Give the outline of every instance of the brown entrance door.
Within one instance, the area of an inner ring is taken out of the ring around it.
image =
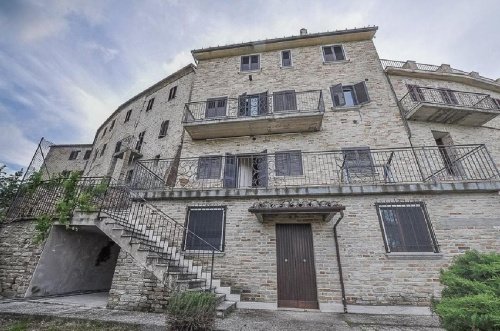
[[[311,224],[276,224],[277,258],[278,305],[278,307],[304,308],[313,309],[319,308],[318,304],[317,295],[316,277],[315,273],[313,247]]]

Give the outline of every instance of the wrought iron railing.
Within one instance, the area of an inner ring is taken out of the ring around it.
[[[6,220],[9,221],[20,219],[28,219],[35,218],[46,215],[56,217],[57,215],[57,204],[68,196],[67,189],[65,185],[66,178],[56,178],[39,182],[35,184],[28,179],[19,189],[18,194],[12,203],[6,216]],[[70,199],[75,200],[70,203],[76,203],[80,199],[84,199],[87,206],[95,208],[95,212],[99,210],[103,196],[98,189],[105,190],[109,182],[109,178],[103,177],[81,177],[76,183],[74,192],[71,192]]]
[[[216,248],[205,240],[133,191],[127,185],[113,182],[109,187],[102,205],[101,216],[108,216],[116,223],[126,230],[133,240],[140,242],[142,249],[149,251],[148,261],[165,266],[164,278],[175,274],[180,282],[184,281],[188,288],[197,288],[210,289],[212,285],[214,261],[215,254],[221,252],[221,248]],[[186,241],[195,241],[203,246],[203,250],[185,251]],[[144,233],[146,229],[150,234]],[[156,239],[152,240],[153,235]]]
[[[381,63],[384,70],[390,67],[399,68],[403,68],[403,66],[407,63],[404,61],[398,61],[394,60],[380,59]],[[428,64],[419,63],[415,63],[418,70],[433,72],[436,72],[440,67],[441,66]],[[469,75],[469,72],[453,68],[450,68],[452,74],[467,75]],[[487,77],[480,76],[479,78],[486,81],[491,82],[495,82],[495,80]]]
[[[460,91],[416,86],[410,87],[410,91],[406,95],[401,98],[400,103],[404,110],[405,115],[422,103],[469,108],[480,110],[489,110],[500,111],[500,107],[490,95],[484,94]]]
[[[227,188],[275,188],[361,184],[423,183],[434,182],[458,182],[499,180],[500,174],[485,145],[459,145],[442,147],[433,146],[380,149],[359,148],[350,150],[315,152],[304,152],[296,151],[280,153],[260,153],[256,154],[208,156],[193,158],[143,160],[138,162],[130,186],[136,189],[192,189],[197,190]]]
[[[102,220],[102,216],[110,218],[125,230],[125,235],[135,242],[140,244],[142,250],[149,252],[148,261],[164,267],[164,277],[161,281],[166,282],[169,275],[177,276],[178,283],[185,283],[184,289],[189,288],[211,289],[212,285],[214,256],[222,250],[215,247],[161,210],[131,190],[127,185],[105,177],[81,177],[76,183],[75,188],[71,197],[73,202],[83,198],[87,207],[83,212],[99,212],[97,219]],[[20,192],[9,211],[7,219],[11,221],[22,219],[32,219],[43,215],[57,219],[58,215],[58,203],[62,201],[67,193],[68,187],[63,178],[39,182],[36,186],[25,186]],[[203,250],[185,251],[183,246],[187,240],[203,246]],[[73,211],[79,210],[77,206]]]
[[[278,92],[271,94],[264,93],[253,95],[244,95],[237,98],[215,98],[205,101],[185,103],[183,123],[188,123],[239,118],[244,118],[264,116],[275,114],[312,113],[324,113],[324,103],[321,89],[312,91],[296,92],[292,91]]]

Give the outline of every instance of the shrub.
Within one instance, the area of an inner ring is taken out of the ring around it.
[[[213,293],[205,292],[183,292],[173,295],[170,299],[167,308],[167,319],[169,330],[182,330],[191,331],[212,330],[215,324],[216,308],[216,298]]]
[[[457,331],[466,330],[500,330],[500,254],[496,253],[482,254],[475,251],[468,251],[463,255],[456,257],[448,270],[442,270],[440,280],[444,287],[441,300],[433,302],[433,309],[440,317],[444,329]]]

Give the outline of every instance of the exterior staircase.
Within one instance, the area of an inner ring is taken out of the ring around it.
[[[236,303],[240,301],[240,294],[231,294],[231,288],[221,286],[221,280],[213,278],[212,273],[213,269],[214,257],[218,252],[217,248],[212,247],[181,224],[177,222],[153,205],[136,194],[125,185],[110,185],[97,218],[90,219],[83,214],[75,214],[72,225],[95,225],[134,259],[138,264],[154,274],[157,279],[175,291],[209,291],[215,293],[217,298],[217,316],[222,318],[236,308]],[[207,244],[208,249],[187,254],[182,250],[183,242],[188,237]]]

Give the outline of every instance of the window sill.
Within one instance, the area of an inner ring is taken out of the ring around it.
[[[290,70],[294,69],[294,68],[293,64],[292,66],[280,66],[280,69],[285,69],[286,71],[286,69]]]
[[[323,61],[323,65],[330,65],[337,64],[348,63],[352,61],[349,59],[345,59],[347,60],[331,61]]]
[[[238,71],[238,74],[242,74],[243,75],[248,74],[252,74],[261,73],[262,72],[262,68],[255,70],[242,71]]]
[[[205,250],[183,250],[184,255],[188,256],[189,255],[202,255],[211,256],[211,251]],[[214,252],[214,256],[225,256],[225,252]]]
[[[385,254],[388,259],[395,260],[435,260],[444,258],[442,253],[426,252],[390,252],[392,253],[387,253]]]
[[[338,111],[345,111],[358,110],[362,108],[366,103],[364,104],[357,105],[353,106],[339,107],[330,107],[331,110]]]

